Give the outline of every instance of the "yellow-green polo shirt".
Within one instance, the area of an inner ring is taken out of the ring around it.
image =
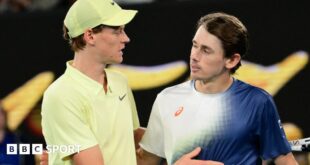
[[[42,106],[42,124],[43,132],[47,145],[80,145],[80,151],[99,144],[104,159],[105,165],[136,165],[136,160],[134,144],[133,130],[139,127],[139,122],[132,92],[127,83],[127,79],[117,72],[106,69],[108,85],[108,89],[107,93],[104,92],[103,85],[93,80],[71,66],[69,61],[65,73],[49,86],[44,94]],[[53,165],[58,164],[73,164],[68,156],[77,151],[62,150],[62,152],[57,152],[49,153],[49,164]]]

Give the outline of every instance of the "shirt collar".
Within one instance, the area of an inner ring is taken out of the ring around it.
[[[66,67],[65,75],[67,75],[69,76],[79,83],[88,90],[96,93],[97,95],[102,89],[103,91],[103,84],[101,84],[94,80],[89,77],[78,70],[72,66],[72,61],[68,61],[66,64],[67,68]]]

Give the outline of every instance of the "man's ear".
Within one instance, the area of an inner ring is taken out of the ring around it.
[[[231,69],[233,68],[240,62],[241,58],[240,54],[238,53],[233,54],[229,59],[228,57],[226,60],[226,68]]]
[[[94,43],[94,38],[93,34],[94,34],[91,29],[88,29],[84,32],[83,37],[86,43],[90,44],[91,45],[95,44]]]

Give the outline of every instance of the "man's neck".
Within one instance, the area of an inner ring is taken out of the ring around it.
[[[222,77],[215,80],[214,81],[198,80],[195,81],[195,87],[197,91],[208,94],[213,94],[225,92],[232,84],[233,82],[233,78],[230,74],[229,76]]]
[[[105,70],[106,64],[98,63],[100,62],[96,61],[93,59],[88,55],[82,52],[78,53],[75,53],[75,55],[73,61],[72,66],[87,76],[96,81],[100,83],[100,84],[104,84],[105,80]]]

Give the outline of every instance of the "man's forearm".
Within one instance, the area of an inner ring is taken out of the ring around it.
[[[298,165],[298,164],[294,157],[292,153],[289,153],[285,155],[281,155],[276,158],[274,162],[275,162],[276,165]]]
[[[139,143],[141,140],[144,134],[145,130],[145,128],[141,127],[140,127],[135,130],[134,131],[134,139],[136,151],[139,147]]]
[[[137,161],[138,165],[158,165],[160,163],[161,159],[161,158],[156,155],[144,150],[145,149],[139,148],[136,153],[137,153]]]
[[[75,165],[90,165],[88,164],[95,165],[104,165],[104,160],[99,147],[97,144],[96,146],[83,150],[80,152],[73,155],[72,158]]]

